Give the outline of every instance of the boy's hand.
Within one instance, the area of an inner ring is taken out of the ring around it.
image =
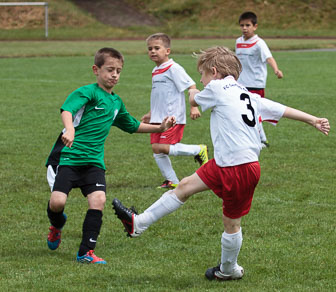
[[[74,128],[69,128],[71,129],[66,129],[65,133],[63,133],[62,138],[61,136],[62,141],[65,145],[66,146],[70,148],[71,148],[72,144],[73,144],[75,131]]]
[[[274,72],[275,74],[278,78],[279,79],[283,78],[283,74],[281,70],[277,70]]]
[[[175,126],[176,122],[176,120],[174,116],[169,116],[171,117],[166,117],[162,122],[160,126],[160,130],[163,132],[174,126]]]
[[[196,119],[202,116],[201,115],[201,114],[198,108],[199,107],[193,107],[193,105],[190,109],[190,115],[191,119],[195,120]]]
[[[151,114],[150,112],[146,114],[141,118],[141,122],[149,124],[148,123],[150,122]]]
[[[324,118],[317,118],[315,125],[316,129],[317,129],[323,133],[324,134],[328,136],[328,134],[330,130],[330,125],[328,119]]]

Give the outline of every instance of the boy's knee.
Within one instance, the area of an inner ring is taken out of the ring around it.
[[[94,192],[87,196],[89,205],[89,208],[92,209],[103,210],[106,202],[106,196],[104,192],[98,191],[96,192]]]
[[[154,154],[169,154],[169,150],[170,146],[169,144],[160,144],[154,143],[156,144],[152,144],[152,150]]]
[[[174,192],[179,199],[184,202],[191,196],[193,195],[193,193],[189,191],[191,184],[191,180],[188,178],[190,177],[186,177],[181,180],[177,187],[174,191]]]
[[[54,212],[59,212],[63,210],[66,202],[67,196],[66,194],[59,192],[53,192],[51,195],[50,199],[49,204],[50,209]]]

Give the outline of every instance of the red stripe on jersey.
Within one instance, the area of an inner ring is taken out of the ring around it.
[[[264,121],[275,124],[279,123],[278,122],[277,120],[262,120]]]
[[[173,64],[170,65],[164,68],[155,70],[152,74],[152,77],[155,75],[161,74],[167,71]]]
[[[254,46],[258,41],[256,41],[256,42],[248,44],[244,43],[237,43],[237,48],[250,48]]]

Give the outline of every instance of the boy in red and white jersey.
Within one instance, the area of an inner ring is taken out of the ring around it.
[[[176,117],[176,126],[163,133],[151,134],[151,141],[154,158],[165,180],[159,188],[175,188],[179,182],[179,180],[172,166],[169,155],[176,156],[195,156],[195,159],[202,165],[208,161],[207,145],[189,145],[180,143],[183,136],[183,132],[186,121],[186,108],[184,91],[196,88],[195,83],[182,67],[173,60],[169,58],[170,51],[170,39],[168,35],[161,33],[157,33],[148,37],[146,41],[147,43],[149,57],[156,65],[152,72],[152,88],[151,95],[150,112],[142,117],[142,122],[153,124],[160,124],[167,115]],[[197,107],[191,107],[190,111],[190,115],[193,120],[201,116]]]
[[[212,47],[201,53],[198,57],[198,71],[202,74],[201,81],[205,87],[200,93],[197,89],[190,90],[189,102],[193,106],[200,106],[202,111],[211,110],[211,117],[210,126],[212,142],[214,147],[214,159],[210,160],[190,176],[182,179],[176,189],[167,191],[158,200],[142,213],[138,215],[130,209],[124,207],[118,199],[113,199],[113,205],[117,215],[124,225],[127,233],[132,237],[137,237],[152,224],[164,216],[173,212],[183,205],[185,201],[194,194],[211,189],[223,202],[223,215],[224,231],[221,238],[221,262],[218,266],[208,269],[205,274],[208,280],[230,280],[243,278],[244,270],[237,262],[242,242],[241,218],[249,213],[255,189],[260,177],[259,155],[261,148],[257,117],[261,116],[263,120],[267,120],[275,124],[283,117],[305,122],[328,136],[330,128],[327,118],[319,118],[303,112],[272,101],[250,92],[236,81],[241,71],[241,64],[235,54],[225,47]]]
[[[239,77],[238,82],[246,87],[251,92],[257,93],[262,97],[264,97],[267,77],[267,63],[271,66],[276,76],[280,79],[283,77],[283,73],[279,69],[276,62],[271,53],[265,41],[258,36],[255,32],[258,26],[257,21],[257,16],[252,12],[244,12],[239,18],[239,24],[243,35],[236,40],[235,50],[236,54],[240,61],[242,66],[242,71]],[[263,146],[268,146],[268,142],[260,120],[260,136]]]

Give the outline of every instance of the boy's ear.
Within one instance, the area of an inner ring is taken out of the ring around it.
[[[167,54],[168,56],[171,52],[171,49],[169,48],[167,48]]]
[[[92,68],[94,74],[97,75],[98,75],[98,66],[97,65],[93,65]]]
[[[216,67],[212,67],[211,70],[213,76],[215,76],[217,73],[218,72]]]

